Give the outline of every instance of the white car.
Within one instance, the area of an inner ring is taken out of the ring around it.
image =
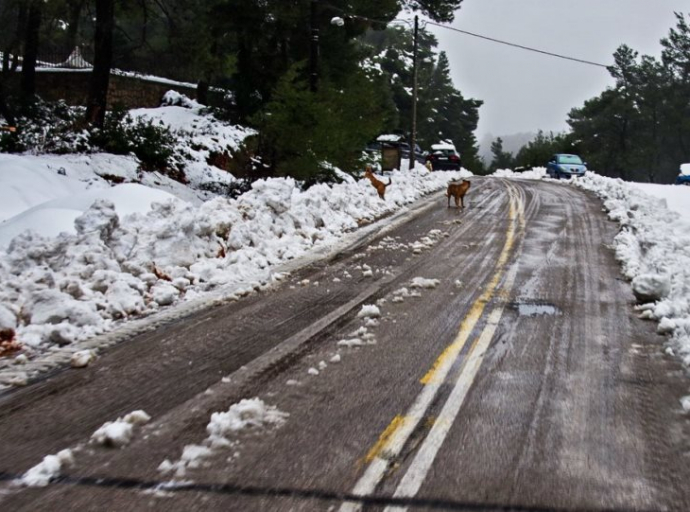
[[[675,184],[680,185],[690,185],[690,163],[685,163],[680,166],[680,171],[677,177]]]

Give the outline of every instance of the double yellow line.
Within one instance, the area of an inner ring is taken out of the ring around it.
[[[508,228],[504,245],[496,263],[492,277],[461,323],[458,334],[450,345],[444,350],[421,380],[424,388],[405,415],[397,415],[379,437],[377,441],[368,452],[363,461],[368,466],[353,490],[353,494],[360,495],[371,494],[383,478],[389,466],[390,460],[399,455],[413,431],[424,417],[455,362],[465,346],[476,326],[482,318],[489,303],[496,297],[507,300],[515,277],[514,270],[506,279],[506,272],[519,235],[525,229],[524,205],[515,186],[504,181],[509,197]],[[494,333],[503,311],[503,307],[495,309],[487,320],[487,325],[482,334],[475,340],[468,354],[473,354],[477,344],[487,345]],[[473,372],[468,380],[467,388],[471,383],[483,359],[474,360]],[[341,511],[359,510],[360,506],[355,503],[346,503],[341,507]],[[504,289],[499,290],[500,283],[505,279]]]

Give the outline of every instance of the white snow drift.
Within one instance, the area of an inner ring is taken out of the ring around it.
[[[349,230],[413,202],[423,195],[444,187],[451,178],[470,175],[465,171],[458,173],[431,173],[422,169],[391,173],[392,183],[385,201],[380,200],[367,180],[335,185],[316,185],[303,192],[292,179],[272,179],[255,182],[251,191],[236,199],[216,198],[197,206],[177,200],[154,202],[149,212],[120,215],[113,201],[99,198],[86,212],[74,218],[74,230],[50,238],[27,230],[12,239],[5,251],[0,248],[0,324],[16,330],[18,340],[30,351],[41,351],[51,346],[68,344],[112,329],[114,324],[199,295],[219,286],[233,284],[247,285],[247,289],[270,281],[271,268],[315,248],[331,244]]]

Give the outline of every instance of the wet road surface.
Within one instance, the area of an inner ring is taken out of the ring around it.
[[[84,371],[68,370],[0,398],[0,469],[7,479],[24,472],[48,454],[77,447],[74,466],[63,471],[63,479],[42,489],[18,489],[8,479],[0,486],[1,510],[498,510],[690,510],[690,426],[678,407],[687,385],[679,364],[665,354],[654,324],[636,319],[630,286],[620,279],[610,242],[617,232],[594,197],[562,184],[474,178],[465,211],[448,208],[442,194],[427,199],[430,205],[403,225],[295,274],[274,289],[196,314],[117,346]],[[202,443],[211,414],[252,396],[289,414],[283,426],[244,430],[230,437],[234,445],[218,449],[178,479],[157,469],[163,460],[179,461],[185,445]],[[108,449],[87,443],[99,425],[140,408],[154,417],[124,449]],[[378,304],[382,316],[375,322],[358,317],[362,305]],[[176,488],[152,490],[156,485],[173,480]]]

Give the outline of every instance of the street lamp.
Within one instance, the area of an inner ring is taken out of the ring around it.
[[[317,92],[318,86],[318,68],[319,46],[318,8],[318,0],[311,0],[311,18],[310,22],[311,26],[310,62],[310,91],[313,93]]]
[[[418,65],[417,61],[418,55],[418,16],[415,14],[414,23],[413,59],[413,102],[412,125],[410,147],[410,155],[409,168],[412,169],[416,166],[416,151],[417,111],[418,89]]]

